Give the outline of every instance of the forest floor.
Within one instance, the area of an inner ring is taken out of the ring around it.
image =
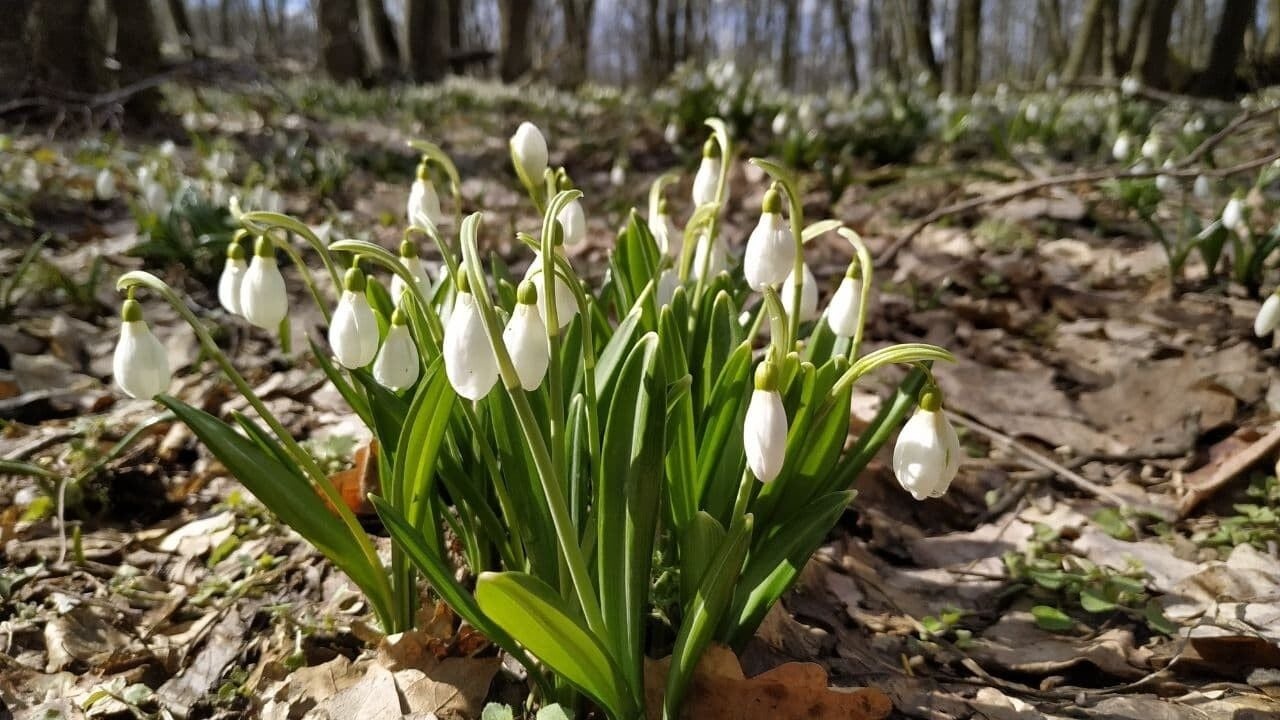
[[[1280,717],[1280,495],[1274,467],[1280,448],[1278,353],[1251,333],[1258,301],[1193,260],[1175,290],[1163,252],[1141,223],[1097,187],[1079,183],[988,206],[930,225],[879,269],[868,342],[924,341],[951,348],[959,362],[935,369],[968,455],[950,494],[918,504],[899,488],[883,458],[859,478],[853,505],[740,661],[748,677],[793,659],[818,663],[834,685],[879,687],[893,700],[896,716],[916,718],[1132,718],[1194,720]],[[211,284],[221,259],[131,252],[142,240],[122,179],[152,157],[194,173],[214,145],[282,187],[286,213],[395,247],[414,161],[405,139],[424,136],[456,156],[467,210],[486,210],[486,244],[517,267],[525,263],[509,229],[532,224],[507,163],[506,138],[520,119],[503,100],[475,111],[458,104],[430,119],[295,107],[265,93],[187,113],[183,127],[103,141],[35,126],[8,129],[8,182],[38,181],[25,206],[0,223],[0,458],[37,464],[66,479],[66,525],[55,523],[58,502],[29,477],[0,476],[0,716],[37,717],[400,717],[476,718],[485,701],[522,702],[512,671],[440,606],[430,606],[420,634],[395,646],[382,642],[359,592],[302,540],[274,522],[179,425],[149,402],[127,400],[110,385],[120,271],[147,266],[189,294],[195,307],[218,308]],[[587,110],[588,127],[549,108],[537,121],[585,194],[591,237],[572,262],[596,279],[624,209],[644,204],[650,180],[676,163],[692,164],[697,144],[673,151],[656,123],[606,103]],[[834,217],[859,230],[877,256],[920,217],[949,202],[1079,168],[1044,156],[962,159],[920,152],[915,163],[867,169],[834,200],[821,188],[805,198],[810,218]],[[229,321],[219,338],[272,410],[336,472],[350,466],[364,429],[318,369],[282,353],[274,341]],[[240,402],[201,357],[193,334],[166,308],[148,305],[149,319],[171,352],[177,397],[219,414]],[[765,182],[739,164],[723,233],[738,249],[755,222]],[[823,237],[807,252],[825,301],[850,258],[844,241]],[[299,292],[294,305],[295,348],[323,334],[320,315]],[[93,200],[93,182],[103,152],[122,173],[121,198]],[[854,399],[855,418],[870,419],[891,377],[866,384]],[[11,283],[32,238],[50,233],[30,271]],[[387,670],[386,656],[417,653],[419,670]],[[618,156],[626,157],[626,183],[609,180]],[[112,447],[143,422],[150,425],[125,447]],[[687,174],[672,203],[684,214]]]

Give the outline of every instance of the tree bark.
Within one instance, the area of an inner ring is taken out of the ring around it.
[[[356,0],[316,0],[317,20],[320,43],[320,56],[323,68],[332,79],[340,82],[362,79],[365,70],[363,50],[359,41],[359,14]]]
[[[100,79],[97,70],[100,66],[95,50],[99,45],[92,39],[89,4],[62,0],[31,0],[28,7],[26,34],[29,42],[31,79],[40,88],[88,93],[98,91]]]
[[[399,67],[400,61],[400,51],[395,28],[388,14],[383,0],[362,0],[366,18],[369,24],[370,36],[378,62],[383,71],[393,70]]]
[[[912,7],[910,11],[904,12],[904,18],[910,26],[909,31],[912,38],[912,47],[918,62],[934,84],[938,83],[940,79],[940,71],[932,43],[932,5],[931,0],[911,0]]]
[[[848,5],[849,0],[830,0],[839,29],[839,36],[844,48],[846,71],[850,89],[856,92],[860,87],[857,63],[857,49],[852,20],[852,8]]]
[[[1149,0],[1134,0],[1127,18],[1122,28],[1117,54],[1118,72],[1127,74],[1132,70],[1139,37],[1150,5]]]
[[[1168,65],[1169,61],[1168,42],[1176,0],[1165,0],[1151,5],[1141,24],[1134,53],[1132,69],[1145,86],[1166,90],[1169,86]]]
[[[1062,72],[1063,80],[1069,83],[1075,81],[1100,65],[1101,33],[1104,0],[1091,0],[1085,9],[1083,17]]]
[[[1243,49],[1245,31],[1253,22],[1255,3],[1251,0],[1225,0],[1221,19],[1214,37],[1208,65],[1199,77],[1198,90],[1200,94],[1227,98],[1234,95],[1236,80],[1235,70]]]
[[[1264,58],[1270,58],[1280,55],[1280,0],[1269,0],[1267,6],[1267,28],[1260,48]]]
[[[158,28],[150,0],[110,0],[109,7],[117,21],[115,56],[120,65],[119,80],[120,86],[127,86],[153,76],[160,71],[162,62]],[[162,96],[158,88],[153,87],[133,94],[129,98],[125,106],[128,111],[144,118],[154,117],[159,112]]]
[[[981,54],[980,41],[981,37],[982,7],[981,0],[959,0],[955,17],[953,65],[951,69],[953,91],[962,94],[972,94],[977,88],[981,74]]]
[[[1068,58],[1069,50],[1063,30],[1061,0],[1041,0],[1038,5],[1036,19],[1038,30],[1042,32],[1047,45],[1048,53],[1053,67],[1061,67]]]
[[[499,71],[501,79],[505,82],[513,82],[530,71],[531,59],[529,41],[529,23],[532,6],[531,0],[500,0],[501,38],[500,63]]]
[[[1119,0],[1103,0],[1100,44],[1101,52],[1101,69],[1103,77],[1109,79],[1117,78],[1121,74],[1117,54],[1117,47],[1119,40]]]
[[[594,10],[594,0],[561,0],[561,6],[564,19],[564,29],[566,45],[565,50],[564,74],[561,79],[567,86],[578,86],[588,78],[591,33]]]
[[[198,54],[196,47],[196,38],[191,25],[186,5],[185,0],[167,0],[167,6],[179,38],[180,44],[194,55]]]
[[[465,5],[463,0],[447,0],[448,46],[451,51],[459,51],[463,46],[462,28],[463,30]]]
[[[781,0],[783,7],[783,26],[781,36],[781,44],[779,68],[779,79],[784,88],[794,88],[796,76],[795,64],[796,60],[795,47],[798,30],[799,0]]]
[[[407,67],[411,78],[416,82],[434,82],[443,78],[447,71],[448,51],[448,7],[445,0],[408,0],[406,7],[406,51]]]

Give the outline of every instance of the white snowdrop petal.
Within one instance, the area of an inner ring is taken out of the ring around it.
[[[743,431],[744,448],[748,465],[755,477],[762,482],[769,482],[776,478],[781,471],[785,460],[788,423],[780,393],[756,389],[752,394],[745,417]]]
[[[692,189],[692,197],[695,207],[715,201],[715,194],[721,170],[721,159],[712,157],[703,157],[694,178]]]
[[[164,347],[154,335],[144,320],[123,322],[113,358],[113,372],[117,385],[127,394],[135,398],[151,398],[167,390],[171,380],[171,373],[167,353]]]
[[[255,255],[249,265],[241,282],[240,301],[240,310],[245,319],[257,327],[268,330],[275,330],[287,315],[288,311],[287,291],[284,279],[274,258]]]
[[[699,236],[691,271],[694,280],[708,280],[728,269],[728,253],[723,241],[718,237],[712,242],[705,233]],[[706,273],[704,277],[704,266]]]
[[[346,290],[343,294],[335,311],[332,316],[329,329],[329,342],[336,358],[343,367],[354,369],[365,367],[374,360],[378,350],[379,330],[375,314],[363,293]]]
[[[1269,295],[1260,308],[1254,323],[1254,333],[1259,337],[1265,336],[1275,331],[1280,324],[1280,295],[1274,293]]]
[[[818,300],[818,294],[816,280],[806,262],[803,266],[803,285],[801,289],[801,297],[800,320],[806,322],[817,318],[818,314],[817,306]],[[793,271],[787,275],[781,291],[781,298],[784,309],[789,315],[793,313],[795,280]]]
[[[413,183],[407,204],[407,217],[410,224],[418,227],[439,226],[442,220],[442,215],[439,198],[433,184],[428,180],[417,178]]]
[[[243,281],[248,265],[242,258],[227,258],[222,272],[219,279],[218,292],[219,303],[226,311],[236,315],[241,314],[240,303],[240,294]]]
[[[748,285],[753,289],[759,291],[768,286],[776,285],[784,281],[793,268],[796,251],[794,237],[778,213],[762,213],[757,225],[749,237],[745,251],[743,271]]]
[[[532,391],[540,385],[549,367],[549,342],[546,326],[535,304],[519,303],[515,308],[503,332],[504,343],[511,357],[522,386],[526,391]]]
[[[586,240],[587,233],[585,213],[579,201],[575,199],[565,206],[557,215],[557,219],[561,224],[564,231],[564,244],[569,248],[580,244]]]
[[[431,283],[430,278],[419,256],[401,257],[400,262],[409,273],[416,281],[417,286],[424,298],[431,299]],[[393,301],[399,303],[407,286],[405,282],[398,273],[392,275],[390,287],[390,293]]]
[[[482,318],[471,293],[459,293],[445,330],[442,351],[447,377],[457,393],[470,400],[479,400],[489,392],[498,380],[499,372],[493,348],[487,336]]]
[[[545,138],[539,129],[531,123],[526,121],[521,123],[512,138],[511,142],[516,161],[530,182],[536,184],[541,182],[549,161],[548,148]]]
[[[845,277],[841,282],[830,302],[827,312],[827,322],[835,335],[845,338],[851,338],[856,334],[861,300],[861,281],[855,278]]]
[[[561,276],[555,275],[553,284],[556,306],[556,318],[559,329],[564,329],[571,322],[578,312],[577,300],[572,288],[567,284]],[[537,307],[543,323],[548,315],[545,299],[543,292],[544,284],[542,277],[542,260],[539,254],[531,263],[524,276],[524,280],[533,282],[537,289]]]
[[[946,490],[958,469],[961,458],[958,437],[942,412],[918,409],[901,429],[893,454],[893,470],[900,484],[917,499],[939,495]]]
[[[374,361],[372,371],[375,379],[385,387],[398,391],[410,387],[418,378],[420,371],[420,359],[416,347],[406,325],[393,324],[388,331],[387,335]]]

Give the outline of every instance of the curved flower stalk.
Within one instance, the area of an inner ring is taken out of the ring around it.
[[[166,350],[150,329],[143,316],[141,306],[131,294],[121,308],[121,333],[113,357],[113,370],[116,383],[129,397],[149,399],[166,391],[171,381],[171,373]]]
[[[411,387],[417,380],[421,371],[419,353],[407,326],[408,321],[404,312],[398,307],[392,315],[388,331],[372,367],[373,376],[382,385],[392,390],[401,391]]]
[[[933,385],[926,387],[921,396],[918,408],[902,429],[894,449],[892,466],[899,483],[917,500],[941,497],[948,489],[958,470],[961,460],[961,450],[957,433],[943,412],[941,392]]]
[[[527,280],[520,284],[517,294],[517,303],[503,331],[503,339],[524,390],[533,391],[540,386],[547,372],[550,360],[547,329],[536,304],[537,290],[533,283]]]
[[[328,340],[340,365],[349,369],[357,369],[367,366],[377,355],[379,343],[379,329],[376,316],[365,294],[366,284],[365,274],[355,264],[348,270],[344,280],[344,289],[330,323]]]
[[[279,269],[275,256],[274,246],[267,236],[259,236],[255,243],[254,257],[245,272],[240,289],[239,309],[244,318],[257,327],[267,330],[275,330],[288,315],[288,298],[284,279]]]
[[[767,483],[775,479],[781,471],[785,460],[787,440],[788,424],[786,413],[778,387],[778,372],[774,362],[767,360],[757,368],[753,392],[745,416],[743,431],[743,441],[748,466],[755,477],[761,482]]]
[[[225,264],[219,279],[218,292],[219,303],[228,312],[234,315],[241,315],[240,294],[244,277],[248,267],[242,242],[247,235],[247,231],[242,230],[237,232],[227,247]]]
[[[791,296],[790,307],[805,308],[804,286],[812,282],[804,276],[805,271],[803,253],[803,208],[798,191],[798,186],[792,173],[776,163],[766,159],[754,158],[750,161],[768,173],[776,184],[786,195],[793,239],[796,244],[796,251],[789,279],[791,283],[790,288],[784,288],[784,293]],[[798,339],[801,314],[788,312],[789,318],[785,347],[792,347]],[[814,309],[816,313],[816,293],[814,298]],[[798,277],[800,282],[794,281]]]

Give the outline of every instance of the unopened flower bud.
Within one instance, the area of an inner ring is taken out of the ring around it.
[[[535,185],[541,182],[548,165],[548,148],[545,138],[536,126],[527,121],[522,122],[511,139],[510,144],[513,158],[526,179]]]

